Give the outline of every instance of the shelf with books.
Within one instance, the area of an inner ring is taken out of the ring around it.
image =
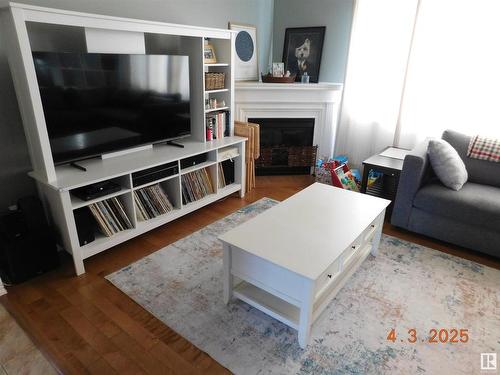
[[[209,142],[215,139],[222,139],[226,137],[230,136],[230,111],[220,110],[218,111],[206,114],[205,120],[206,134],[206,141]]]

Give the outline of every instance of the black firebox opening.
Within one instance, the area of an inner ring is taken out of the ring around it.
[[[313,146],[314,124],[314,118],[249,118],[247,121],[260,124],[260,150],[261,156],[256,162],[256,175],[310,174],[316,155],[316,150]]]

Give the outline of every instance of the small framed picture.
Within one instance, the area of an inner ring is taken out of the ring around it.
[[[204,49],[204,63],[209,64],[213,63],[217,63],[217,61],[215,53],[215,49],[214,49],[213,45],[209,44],[205,44]]]
[[[272,66],[272,73],[273,77],[283,77],[285,72],[284,71],[284,63],[280,62],[278,63],[273,63]]]

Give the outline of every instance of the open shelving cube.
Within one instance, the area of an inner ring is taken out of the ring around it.
[[[106,196],[99,199],[88,201],[85,204],[73,209],[73,213],[75,222],[77,217],[88,216],[85,225],[91,227],[87,230],[91,230],[94,232],[95,240],[89,243],[82,243],[82,239],[79,238],[80,245],[83,247],[90,246],[100,240],[104,241],[108,237],[112,237],[118,235],[123,232],[133,230],[136,226],[134,218],[134,209],[130,191],[113,195]],[[106,227],[111,228],[106,231]]]
[[[159,182],[150,184],[148,186],[134,189],[134,199],[136,218],[138,222],[143,221],[147,221],[162,216],[170,214],[181,208],[181,203],[179,195],[179,177],[177,176]]]
[[[197,201],[199,201],[212,195],[217,194],[217,176],[215,167],[215,163],[207,167],[197,169],[188,173],[186,173],[181,176],[182,193],[182,202],[186,206]]]

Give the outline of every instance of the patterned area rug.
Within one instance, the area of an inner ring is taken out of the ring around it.
[[[273,200],[264,198],[158,251],[107,277],[113,284],[162,321],[236,374],[469,374],[480,373],[480,352],[499,352],[499,299],[500,271],[388,236],[383,236],[378,257],[369,256],[314,324],[310,344],[304,351],[298,346],[296,331],[240,301],[234,301],[227,306],[222,301],[222,248],[216,237],[278,203]],[[468,329],[469,340],[465,343],[428,343],[429,331],[433,329]],[[390,341],[386,338],[393,327],[396,331],[396,341]],[[416,329],[417,342],[410,343],[412,334],[409,329]]]

